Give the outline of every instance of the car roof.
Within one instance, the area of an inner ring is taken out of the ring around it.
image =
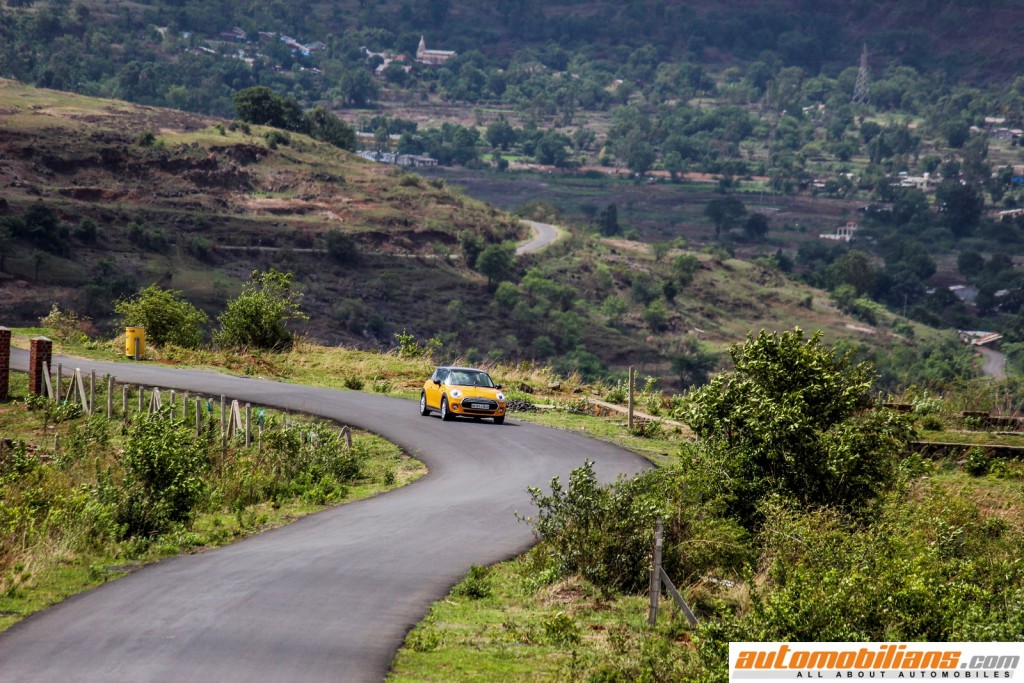
[[[453,370],[458,370],[479,372],[483,372],[486,374],[490,374],[485,370],[478,368],[466,366],[439,366],[438,369]]]

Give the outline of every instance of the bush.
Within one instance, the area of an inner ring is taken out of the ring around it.
[[[206,314],[184,299],[180,291],[162,289],[153,284],[132,297],[115,302],[115,310],[122,318],[122,325],[144,327],[148,342],[158,346],[172,344],[185,348],[198,348],[202,339],[202,329],[209,319]]]
[[[646,471],[630,479],[621,478],[607,487],[597,484],[592,461],[571,472],[568,490],[564,489],[557,477],[551,482],[551,495],[544,495],[538,488],[531,488],[530,492],[538,512],[536,519],[529,519],[541,540],[535,556],[557,576],[566,577],[578,574],[601,590],[640,591],[648,584],[655,523],[659,516],[665,519],[663,567],[677,585],[685,585],[707,575],[737,577],[748,572],[754,560],[748,532],[736,522],[721,515],[724,508],[715,502],[700,500],[690,487],[682,470],[673,467]]]
[[[73,310],[61,310],[57,303],[53,303],[50,312],[39,320],[42,326],[51,330],[53,335],[61,342],[80,343],[88,340],[88,332],[92,327],[92,322],[90,318],[81,316]]]
[[[155,413],[139,416],[129,429],[120,459],[124,472],[124,479],[117,512],[117,521],[124,525],[126,536],[144,536],[164,532],[174,523],[190,521],[205,488],[205,478],[210,462],[205,444],[197,440],[183,424],[168,419],[167,415]]]
[[[484,566],[473,565],[470,569],[466,577],[463,581],[456,585],[452,592],[456,595],[477,599],[489,597],[492,595],[493,591],[489,578],[489,570]]]
[[[300,309],[301,294],[293,289],[293,276],[272,268],[265,272],[252,271],[251,278],[238,297],[228,302],[226,309],[218,319],[222,327],[215,335],[215,342],[219,345],[229,347],[249,347],[278,350],[290,347],[294,336],[285,325],[292,320],[308,320],[307,316]]]
[[[337,432],[322,425],[293,425],[285,427],[265,430],[263,437],[267,470],[278,493],[308,494],[310,499],[322,503],[340,497],[343,490],[342,485],[352,481],[362,474],[364,452],[355,445],[351,451],[344,447]]]
[[[980,446],[976,446],[969,449],[966,454],[964,461],[964,469],[970,474],[974,476],[983,476],[988,473],[991,461],[991,456],[986,448]]]
[[[267,142],[267,146],[271,149],[276,149],[279,145],[288,146],[291,142],[291,138],[289,134],[283,131],[277,130],[272,130],[267,132],[264,136]]]
[[[798,327],[794,332],[762,333],[730,349],[736,370],[716,376],[709,384],[689,393],[681,414],[700,440],[685,452],[685,460],[707,495],[725,500],[732,511],[752,527],[757,525],[757,502],[777,494],[807,505],[834,505],[857,511],[890,486],[896,475],[896,464],[912,433],[909,418],[887,410],[868,410],[872,372],[865,363],[854,364],[849,354],[841,355],[822,344],[820,331],[806,341]]]
[[[598,484],[592,461],[587,461],[571,473],[568,488],[564,489],[557,477],[551,481],[551,494],[547,495],[534,486],[529,489],[532,500],[538,511],[536,519],[531,519],[535,532],[542,540],[542,549],[551,565],[563,576],[578,574],[603,589],[640,590],[649,579],[649,555],[652,545],[656,518],[664,513],[665,497],[655,494],[667,479],[658,471],[644,473],[632,479],[620,479],[613,486],[603,487]]]
[[[358,244],[352,237],[333,229],[326,232],[325,239],[328,255],[334,261],[341,264],[355,264],[359,262],[360,258],[360,253]]]

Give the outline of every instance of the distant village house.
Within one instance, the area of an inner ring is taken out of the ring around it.
[[[853,239],[855,232],[860,228],[856,222],[850,221],[844,226],[837,228],[835,234],[819,234],[819,239],[824,239],[849,242]]]
[[[416,55],[416,61],[421,63],[433,65],[440,65],[455,57],[457,53],[455,51],[437,50],[430,50],[426,48],[425,39],[421,36]]]
[[[392,164],[405,167],[429,167],[438,165],[438,161],[431,157],[422,155],[404,154],[366,150],[357,151],[357,155],[368,160],[383,163]]]

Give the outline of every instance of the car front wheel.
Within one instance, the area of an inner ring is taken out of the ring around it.
[[[492,419],[496,425],[501,425],[504,423],[505,417],[503,416],[496,416]]]
[[[425,416],[429,415],[430,411],[426,404],[425,392],[421,392],[420,405],[419,410],[421,416]]]
[[[441,419],[444,421],[449,421],[453,419],[453,416],[450,411],[447,398],[443,396],[440,409],[441,415]]]

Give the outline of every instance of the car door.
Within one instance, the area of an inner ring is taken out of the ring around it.
[[[438,368],[433,375],[425,388],[426,402],[428,407],[436,409],[440,409],[441,398],[444,382],[448,372],[445,368]]]

